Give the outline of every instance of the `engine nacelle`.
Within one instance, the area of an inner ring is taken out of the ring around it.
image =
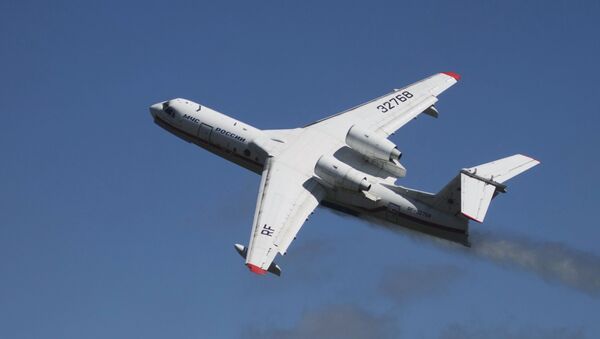
[[[371,186],[368,182],[364,174],[354,169],[348,165],[330,156],[322,156],[318,161],[315,167],[315,173],[327,183],[333,186],[343,188],[354,191],[368,191]]]
[[[381,137],[372,132],[365,130],[354,125],[348,131],[345,141],[352,149],[365,156],[371,158],[375,158],[385,160],[397,160],[401,157],[401,153],[395,144],[386,138]]]

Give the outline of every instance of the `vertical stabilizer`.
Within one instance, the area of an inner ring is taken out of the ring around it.
[[[491,201],[495,197],[497,193],[506,191],[506,186],[504,182],[517,175],[539,164],[539,161],[523,155],[519,154],[477,166],[461,170],[459,174],[450,181],[441,191],[436,194],[432,205],[436,208],[447,213],[455,215],[461,215],[478,222],[483,222]]]
[[[461,184],[461,213],[468,218],[482,223],[494,194],[497,189],[495,185],[479,180],[476,177],[470,176],[462,172],[460,176]]]

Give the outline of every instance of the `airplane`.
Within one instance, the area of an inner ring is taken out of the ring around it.
[[[284,255],[304,223],[319,205],[357,217],[388,223],[464,245],[469,246],[469,221],[483,222],[492,199],[506,190],[505,181],[539,164],[538,160],[518,154],[480,165],[463,169],[437,193],[429,193],[397,185],[396,180],[406,175],[406,169],[399,161],[402,154],[396,145],[388,138],[400,128],[423,113],[438,118],[437,97],[460,80],[460,75],[453,72],[442,72],[349,109],[299,128],[288,129],[262,130],[190,100],[178,98],[150,105],[150,112],[156,124],[179,138],[194,144],[247,169],[261,175],[251,234],[248,246],[235,243],[234,248],[245,260],[245,264],[251,272],[262,275],[268,272],[280,276],[281,268],[274,261],[278,254]]]

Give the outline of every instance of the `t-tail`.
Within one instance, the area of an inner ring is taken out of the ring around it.
[[[470,219],[482,223],[488,210],[491,201],[497,194],[506,192],[506,186],[504,183],[511,178],[539,164],[540,162],[532,158],[519,154],[501,159],[473,167],[464,169],[437,194],[435,196],[434,206],[438,209],[455,215],[460,214]]]

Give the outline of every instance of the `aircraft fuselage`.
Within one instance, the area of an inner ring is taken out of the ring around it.
[[[256,173],[261,174],[270,148],[284,147],[285,141],[279,140],[259,129],[209,108],[185,99],[175,99],[152,105],[150,110],[156,124],[175,135]],[[376,183],[367,194],[326,186],[327,196],[320,205],[351,215],[380,222],[382,221],[446,239],[466,245],[468,244],[468,224],[465,219],[443,213],[407,195],[404,195],[399,187],[392,187],[383,183]],[[368,165],[361,156],[347,147],[343,141],[332,140],[330,144],[337,148],[334,152],[346,162],[367,172],[376,170]],[[300,150],[306,147],[319,147],[319,144],[309,145],[295,145],[292,140],[286,147],[296,147]],[[298,129],[298,133],[318,133],[320,139],[327,138],[318,131]],[[302,161],[315,161],[319,160],[307,158]]]

